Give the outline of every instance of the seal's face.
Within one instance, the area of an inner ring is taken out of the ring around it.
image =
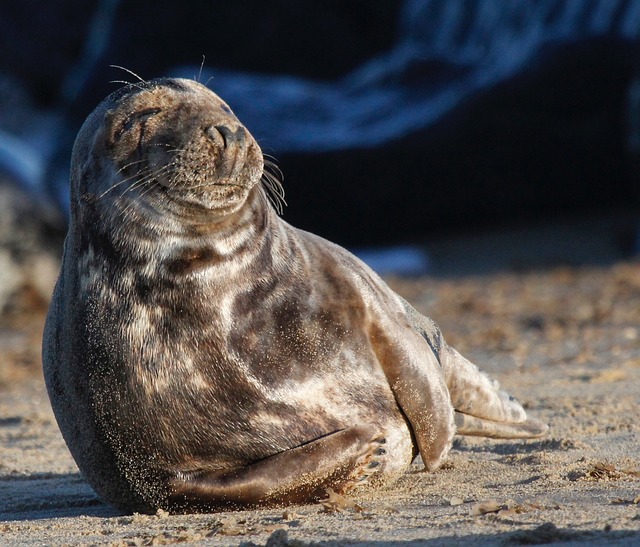
[[[224,102],[210,90],[193,81],[171,79],[131,85],[105,109],[100,137],[94,141],[94,148],[99,148],[100,156],[106,156],[112,171],[107,188],[93,189],[98,198],[111,193],[119,199],[134,199],[153,209],[166,213],[168,209],[183,216],[197,217],[206,214],[210,218],[233,213],[241,207],[251,190],[260,180],[263,170],[263,158],[260,148]],[[91,159],[96,161],[95,149]]]

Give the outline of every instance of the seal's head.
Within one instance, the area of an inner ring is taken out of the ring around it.
[[[207,222],[224,217],[238,210],[263,175],[264,162],[261,150],[252,136],[237,119],[225,102],[207,88],[197,82],[181,79],[160,79],[129,85],[109,96],[87,119],[77,138],[72,159],[72,204],[78,200],[115,202],[122,211],[133,208],[159,212],[164,217],[168,211],[179,216],[182,222],[190,219],[196,223],[206,217]]]

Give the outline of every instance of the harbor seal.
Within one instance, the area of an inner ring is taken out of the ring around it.
[[[392,291],[371,269],[341,247],[289,225],[276,214],[283,197],[278,180],[253,137],[218,96],[198,82],[180,79],[160,79],[127,85],[106,98],[86,120],[77,137],[72,154],[71,216],[61,269],[44,331],[43,360],[47,388],[61,432],[82,474],[103,499],[126,511],[208,511],[317,501],[325,497],[328,487],[338,492],[393,479],[406,470],[419,451],[427,471],[438,469],[450,449],[454,433],[516,438],[541,436],[548,427],[527,415],[520,404],[447,344],[437,326]]]

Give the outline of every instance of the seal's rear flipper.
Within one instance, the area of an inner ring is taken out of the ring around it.
[[[382,471],[386,451],[384,447],[386,440],[376,426],[356,426],[330,434],[298,447],[284,451],[245,466],[229,470],[201,470],[178,473],[168,481],[169,494],[165,503],[160,503],[161,507],[175,513],[200,511],[230,510],[251,506],[268,506],[316,502],[327,497],[327,487],[339,492],[366,481],[369,476]]]
[[[480,418],[455,411],[456,434],[461,435],[508,439],[517,439],[536,438],[545,435],[549,429],[548,425],[534,418],[529,418],[523,422],[517,423],[498,422]]]
[[[458,434],[503,438],[527,438],[541,436],[549,429],[545,424],[527,416],[527,413],[516,399],[501,389],[499,383],[491,378],[454,349],[447,345],[437,325],[430,319],[420,314],[408,302],[403,303],[413,325],[426,340],[439,361],[456,415],[455,417]]]

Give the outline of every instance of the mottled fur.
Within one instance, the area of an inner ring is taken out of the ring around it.
[[[406,469],[419,450],[428,470],[438,468],[449,449],[455,432],[454,409],[467,414],[467,432],[500,433],[500,423],[508,424],[515,437],[542,434],[544,426],[527,418],[522,408],[444,342],[437,327],[390,290],[376,274],[345,250],[282,221],[266,197],[283,198],[273,175],[263,179],[264,160],[258,145],[221,100],[200,84],[184,80],[159,80],[131,85],[110,96],[90,115],[79,134],[73,151],[71,221],[60,275],[46,325],[43,356],[48,390],[61,431],[84,476],[104,499],[126,510],[153,511],[158,508],[187,511],[318,500],[328,487],[341,491],[370,478],[393,478]]]

